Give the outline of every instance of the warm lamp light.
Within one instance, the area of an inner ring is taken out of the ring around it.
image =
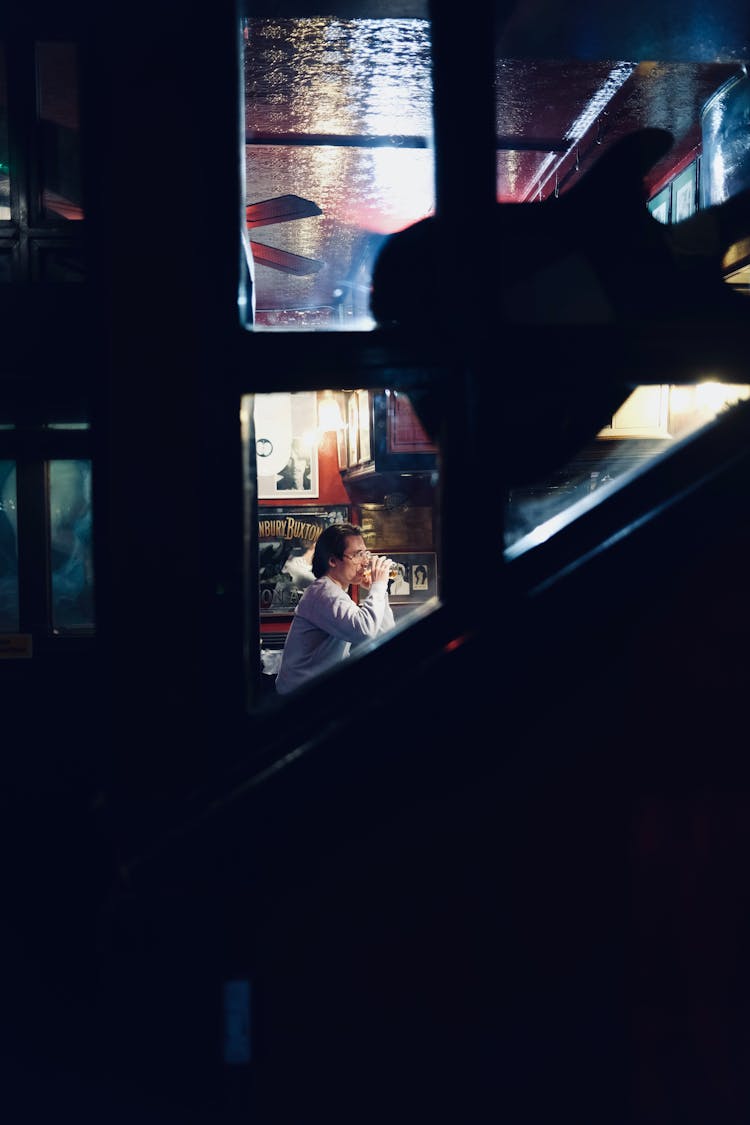
[[[321,435],[327,432],[343,430],[345,425],[340,403],[332,391],[324,391],[319,398],[318,405],[318,422]]]

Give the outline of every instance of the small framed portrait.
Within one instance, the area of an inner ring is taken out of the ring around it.
[[[255,396],[254,419],[257,477],[259,499],[311,499],[319,496],[318,469],[317,396],[315,392],[261,394]]]
[[[388,585],[389,599],[395,605],[425,601],[438,594],[437,555],[431,552],[420,553],[386,552],[394,563],[394,571]]]

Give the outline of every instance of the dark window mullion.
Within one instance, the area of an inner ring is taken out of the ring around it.
[[[48,508],[48,487],[46,461],[19,461],[17,465],[17,524],[20,626],[21,632],[47,635],[51,630],[49,529]]]
[[[5,459],[15,460],[23,457],[44,460],[80,460],[91,459],[93,444],[91,430],[36,430],[19,428],[0,431],[0,460]]]
[[[37,97],[36,56],[35,41],[31,36],[21,35],[11,41],[7,54],[9,153],[11,180],[11,217],[16,230],[16,258],[17,280],[26,281],[30,278],[31,236],[33,228],[38,225],[39,211]]]
[[[461,260],[474,259],[472,264],[480,277],[487,269],[487,241],[481,237],[466,238],[466,214],[472,214],[472,229],[482,231],[479,219],[493,216],[496,196],[496,140],[494,72],[495,6],[492,0],[476,0],[470,20],[456,20],[455,5],[449,0],[430,0],[432,51],[436,205],[437,214],[459,227]],[[471,327],[475,329],[477,320],[473,307],[465,311]],[[461,306],[457,303],[455,314],[461,313]]]
[[[465,604],[465,526],[488,527],[486,499],[473,483],[478,480],[494,478],[498,497],[504,492],[493,465],[497,442],[498,399],[494,379],[488,379],[487,355],[494,355],[497,312],[494,303],[497,263],[493,257],[496,210],[496,141],[494,73],[495,7],[493,0],[480,0],[472,6],[471,19],[456,20],[455,5],[447,0],[430,0],[431,33],[433,57],[433,113],[434,117],[436,214],[442,226],[440,235],[447,263],[461,261],[464,273],[472,279],[472,301],[452,300],[446,285],[443,313],[442,345],[451,364],[451,408],[445,415],[440,442],[442,465],[440,478],[442,601],[461,605]],[[502,558],[502,503],[498,503],[489,522],[494,534],[485,544],[491,558]],[[467,227],[466,215],[473,216]]]

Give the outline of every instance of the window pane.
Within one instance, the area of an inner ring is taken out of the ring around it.
[[[594,440],[549,478],[511,490],[506,514],[505,547],[520,544],[524,536],[532,534],[545,523],[564,512],[574,515],[574,505],[595,493],[600,496],[628,473],[636,471],[712,421],[734,404],[750,398],[750,386],[727,384],[709,380],[702,383],[685,386],[651,385],[636,388]]]
[[[249,673],[262,694],[272,693],[282,647],[295,610],[313,579],[312,556],[318,536],[332,524],[351,523],[360,528],[365,547],[395,561],[387,592],[396,623],[426,611],[439,595],[439,567],[436,508],[438,495],[437,449],[423,427],[409,395],[390,387],[244,396],[241,405],[249,513],[257,513],[257,524],[248,528],[247,541],[258,552],[260,661]],[[345,578],[353,583],[349,591],[355,602],[360,597],[357,572],[349,571]],[[257,635],[249,647],[251,654],[258,651]]]
[[[728,106],[730,89],[736,91],[737,113],[728,115],[736,136],[731,151],[747,176],[747,130],[736,126],[746,119],[746,69],[740,62],[652,61],[655,56],[592,54],[592,44],[572,37],[565,56],[536,54],[546,30],[511,22],[500,28],[496,42],[495,79],[497,197],[512,236],[513,204],[527,204],[528,238],[513,257],[513,239],[497,274],[503,313],[508,323],[566,323],[583,325],[633,320],[644,322],[659,315],[659,301],[678,319],[683,311],[668,304],[670,293],[680,291],[666,268],[663,275],[644,267],[650,237],[670,245],[671,234],[655,234],[647,215],[675,231],[681,225],[683,259],[674,253],[674,278],[685,271],[684,262],[690,257],[719,280],[726,263],[711,260],[686,221],[713,201],[704,184],[722,167],[714,152],[720,112],[704,113],[706,103]],[[545,480],[513,480],[505,512],[505,549],[522,550],[525,539],[560,514],[570,519],[575,505],[620,485],[626,475],[658,457],[715,417],[728,403],[747,397],[748,389],[712,382],[709,366],[704,384],[692,386],[657,385],[638,387],[594,438]],[[555,199],[572,201],[578,188],[586,208],[579,222],[611,242],[610,259],[585,250],[576,256],[554,229],[555,215],[566,213]],[[608,158],[619,143],[645,129],[667,130],[674,143],[637,172],[629,189],[626,161],[634,162],[632,150],[620,166]],[[643,231],[644,254],[633,254],[636,234],[628,247],[616,245],[617,211],[632,206],[630,232]],[[529,446],[544,441],[544,425],[532,426],[535,403],[528,404]],[[636,383],[637,371],[621,370],[621,383]],[[646,213],[638,228],[639,186]],[[617,368],[617,356],[608,359],[609,378]],[[685,321],[696,314],[683,298]],[[534,210],[540,211],[538,232],[533,229]]]
[[[429,23],[426,19],[246,19],[245,24],[246,191],[248,231],[254,263],[256,328],[340,330],[370,328],[369,286],[373,261],[385,236],[426,216],[434,207]]]
[[[723,85],[705,105],[702,116],[703,152],[700,168],[700,191],[703,207],[719,205],[731,197],[750,187],[750,142],[747,125],[750,112],[750,82],[746,65],[742,72]],[[740,233],[741,237],[728,248],[723,264],[727,270],[726,280],[738,293],[748,294],[750,290],[750,241],[745,227]]]
[[[711,97],[704,108],[702,117],[704,155],[701,188],[705,206],[718,204],[750,186],[750,142],[747,125],[750,108],[750,81],[746,69],[729,80]]]
[[[37,44],[38,117],[40,141],[40,178],[42,189],[42,217],[56,222],[83,219],[82,206],[77,52],[75,44],[60,42],[45,42]]]
[[[18,632],[19,620],[18,560],[17,549],[17,494],[15,461],[0,461],[0,631]]]
[[[50,567],[52,587],[52,608],[53,628],[63,630],[94,627],[94,585],[92,543],[91,464],[88,460],[56,460],[49,463]]]

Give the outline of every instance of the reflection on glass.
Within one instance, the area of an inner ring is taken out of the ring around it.
[[[703,156],[701,163],[700,190],[703,206],[718,205],[750,187],[750,140],[748,136],[748,123],[750,111],[750,81],[745,64],[740,74],[727,81],[705,105],[701,119]],[[725,280],[739,292],[750,293],[750,240],[743,229],[740,238],[727,249],[723,265],[727,272]]]
[[[498,202],[534,202],[566,189],[584,172],[596,147],[600,119],[607,116],[636,68],[632,62],[518,59],[506,57],[496,59],[495,72],[497,150],[496,169]],[[566,90],[566,97],[559,98],[559,90]]]
[[[750,386],[726,384],[711,379],[702,383],[684,386],[650,385],[636,388],[594,440],[551,477],[528,486],[511,489],[506,513],[505,532],[505,548],[518,543],[592,493],[602,495],[628,472],[635,470],[663,454],[680,441],[710,423],[734,404],[750,398]]]
[[[368,295],[373,264],[385,236],[430,214],[434,207],[429,23],[423,19],[344,20],[320,17],[307,19],[249,19],[245,21],[246,187],[248,229],[255,270],[256,329],[372,329]]]
[[[62,42],[41,42],[37,44],[38,122],[40,149],[40,178],[42,186],[41,215],[48,220],[79,220],[83,218],[82,204],[77,50],[75,44]]]
[[[701,170],[701,188],[706,206],[718,204],[750,186],[750,140],[747,127],[750,104],[750,79],[745,68],[741,73],[726,82],[705,105],[701,121],[704,158]]]
[[[94,583],[92,543],[91,462],[87,460],[54,460],[48,464],[50,555],[53,627],[60,630],[90,628],[94,627]]]
[[[14,632],[19,629],[18,557],[17,550],[17,503],[16,470],[15,461],[0,461],[0,630]]]

